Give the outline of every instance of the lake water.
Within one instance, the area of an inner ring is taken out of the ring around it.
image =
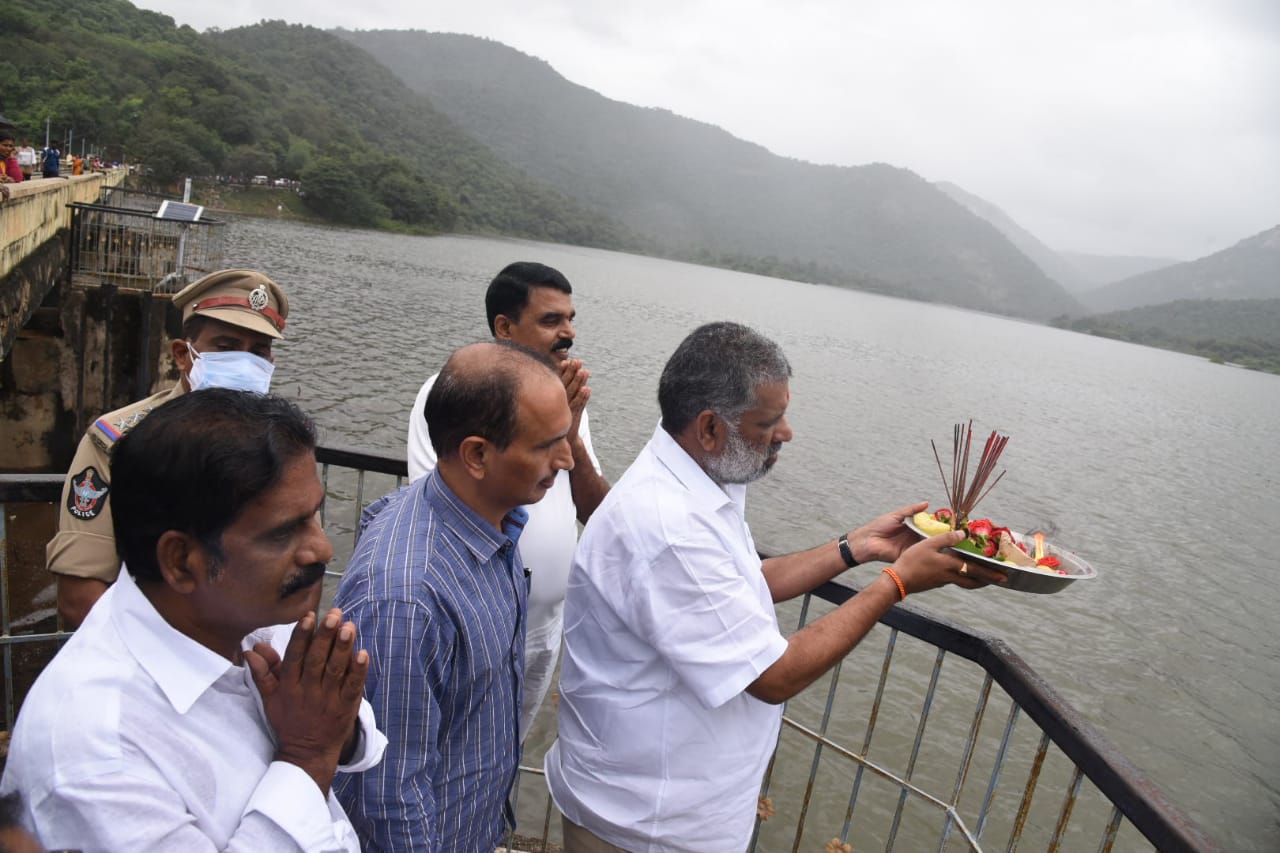
[[[402,454],[409,409],[419,385],[459,345],[487,338],[482,294],[493,273],[512,260],[538,260],[562,270],[575,285],[579,354],[591,369],[593,438],[607,476],[618,478],[657,424],[656,385],[662,364],[685,334],[700,323],[727,318],[750,324],[781,343],[795,367],[789,418],[796,434],[772,475],[751,488],[747,514],[759,546],[773,553],[807,547],[889,509],[919,499],[943,500],[929,441],[949,448],[953,423],[973,418],[977,433],[998,429],[1012,437],[1002,461],[1008,473],[981,510],[1014,528],[1047,530],[1094,565],[1100,577],[1052,596],[944,590],[913,598],[914,605],[1004,639],[1230,851],[1280,850],[1280,604],[1272,527],[1280,524],[1280,377],[1215,365],[1201,359],[956,309],[598,250],[508,240],[407,237],[259,220],[232,223],[226,261],[264,270],[289,290],[289,340],[278,348],[275,390],[300,402],[322,425],[327,441]]]

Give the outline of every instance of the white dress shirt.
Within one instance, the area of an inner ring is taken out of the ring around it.
[[[48,847],[100,851],[360,851],[359,841],[335,796],[322,794],[315,781],[296,765],[271,760],[277,746],[248,667],[234,664],[171,627],[143,595],[127,570],[95,605],[82,626],[37,679],[16,722],[0,792],[21,791],[29,824]],[[386,745],[367,702],[361,702],[358,754],[340,770],[360,771],[378,764]],[[243,649],[265,640],[283,654],[292,625],[263,628],[244,638]]]
[[[517,545],[525,570],[531,573],[525,642],[525,675],[518,737],[523,741],[552,682],[561,644],[565,590],[578,536],[577,511],[573,500],[569,471],[559,471],[553,485],[539,502],[525,507],[530,517]],[[418,393],[410,415],[407,442],[408,471],[410,482],[419,479],[435,468],[437,461],[423,412],[428,394],[438,375],[428,378]],[[602,471],[591,442],[588,414],[583,411],[578,434],[597,473]]]
[[[570,821],[633,853],[653,851],[741,851],[749,844],[760,786],[779,731],[782,707],[761,702],[744,690],[787,649],[744,515],[745,486],[719,487],[660,426],[628,471],[612,488],[585,528],[570,576],[565,609],[565,650],[560,683],[559,738],[545,757],[547,781],[556,804]]]

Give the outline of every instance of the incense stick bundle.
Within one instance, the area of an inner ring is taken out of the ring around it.
[[[948,482],[935,442],[931,441],[939,472],[958,528],[966,524],[972,511],[1000,480],[1006,472],[1002,470],[995,480],[987,484],[1009,439],[993,430],[988,437],[971,481],[969,477],[969,464],[972,441],[972,419],[966,424],[955,424],[953,434],[953,456],[951,477]]]

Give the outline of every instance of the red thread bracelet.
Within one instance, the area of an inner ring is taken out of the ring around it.
[[[907,596],[907,592],[901,579],[897,573],[890,567],[882,568],[882,573],[888,574],[895,583],[900,594],[900,601],[905,599]]]

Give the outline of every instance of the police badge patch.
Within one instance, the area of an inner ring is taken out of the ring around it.
[[[110,486],[103,481],[95,468],[90,466],[72,478],[72,487],[67,500],[67,508],[71,515],[82,520],[91,520],[100,515],[106,504],[106,499]]]

